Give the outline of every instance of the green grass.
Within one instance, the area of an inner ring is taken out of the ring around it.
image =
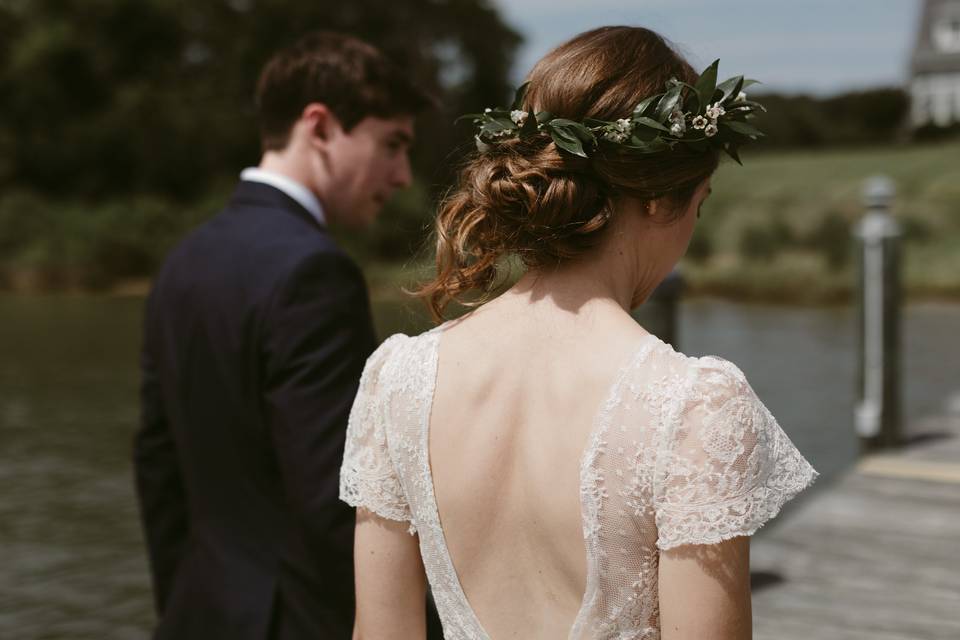
[[[722,165],[712,181],[713,193],[703,208],[689,256],[680,264],[687,281],[688,296],[701,294],[791,304],[828,304],[849,301],[852,295],[857,273],[855,245],[850,233],[863,213],[862,192],[866,178],[882,173],[893,179],[898,189],[893,212],[903,227],[903,283],[910,298],[960,298],[960,143],[944,145],[809,152],[764,153],[747,157],[743,168],[729,162]],[[397,302],[404,297],[399,287],[408,287],[430,275],[430,264],[421,260],[404,264],[369,263],[368,273],[374,297]],[[419,312],[420,301],[409,303]]]
[[[865,179],[881,173],[893,179],[898,189],[893,212],[904,228],[904,282],[910,296],[960,296],[960,143],[950,145],[875,148],[821,152],[799,152],[756,154],[745,159],[746,167],[724,164],[713,178],[713,194],[704,207],[691,252],[683,265],[692,292],[723,294],[727,296],[802,302],[832,302],[850,296],[856,272],[850,231],[863,214],[862,191]]]

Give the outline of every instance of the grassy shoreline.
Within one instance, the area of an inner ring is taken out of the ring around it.
[[[856,250],[851,234],[863,212],[861,192],[865,179],[879,173],[892,177],[898,188],[893,212],[903,230],[903,288],[908,300],[960,300],[960,142],[945,144],[759,153],[747,157],[743,168],[724,163],[718,171],[687,257],[681,265],[687,283],[686,295],[797,305],[843,304],[852,300],[856,279]],[[176,239],[221,205],[216,196],[179,211],[147,198],[126,207],[113,203],[98,210],[75,206],[55,212],[44,208],[41,201],[21,196],[0,197],[0,256],[0,292],[101,292],[114,295],[142,295],[148,288],[148,274]],[[359,259],[367,272],[375,298],[398,299],[405,297],[400,288],[428,275],[430,267],[421,255],[398,263]],[[424,220],[430,220],[424,204],[417,204]],[[127,273],[110,267],[116,264],[127,264]]]

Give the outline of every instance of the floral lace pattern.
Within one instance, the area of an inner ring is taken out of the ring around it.
[[[816,475],[733,364],[718,358],[689,358],[651,336],[618,374],[596,420],[580,465],[581,514],[587,553],[587,582],[582,604],[569,636],[570,640],[655,640],[660,637],[657,581],[660,552],[680,545],[713,543],[752,533],[778,513],[783,504],[812,482]],[[428,448],[429,419],[436,379],[437,353],[442,326],[416,337],[392,336],[368,360],[350,418],[340,485],[341,500],[392,520],[410,523],[410,533],[417,533],[424,564],[447,640],[489,640],[463,592],[447,548],[435,500]]]

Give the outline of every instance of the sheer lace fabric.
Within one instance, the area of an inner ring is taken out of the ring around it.
[[[654,640],[660,637],[657,581],[659,551],[687,544],[709,544],[752,533],[778,513],[783,504],[812,482],[816,475],[752,390],[738,367],[718,358],[689,358],[650,336],[619,373],[597,417],[580,465],[580,491],[583,531],[587,553],[587,582],[582,605],[569,636],[570,640]],[[369,358],[350,419],[340,485],[341,500],[389,519],[409,523],[411,533],[418,534],[422,557],[447,640],[489,639],[466,599],[449,554],[437,510],[427,448],[430,410],[436,381],[438,344],[442,326],[416,337],[392,336]]]

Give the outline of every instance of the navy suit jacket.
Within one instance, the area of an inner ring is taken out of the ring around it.
[[[225,210],[184,239],[167,257],[147,301],[142,358],[142,417],[134,448],[136,482],[152,572],[159,621],[156,639],[350,639],[354,611],[353,546],[354,511],[338,500],[338,480],[347,420],[365,361],[376,346],[365,281],[357,267],[307,211],[277,188],[254,182],[241,182]]]

